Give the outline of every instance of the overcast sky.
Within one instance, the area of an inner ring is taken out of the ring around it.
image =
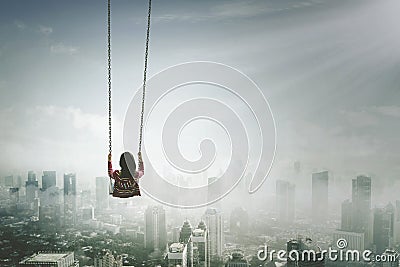
[[[400,180],[400,33],[400,2],[396,0],[339,0],[333,1],[321,0],[215,1],[153,0],[153,6],[149,66],[150,76],[172,65],[193,60],[215,61],[237,68],[257,83],[270,103],[276,122],[278,138],[277,158],[270,177],[288,179],[293,177],[293,161],[300,161],[305,174],[308,178],[313,170],[329,169],[339,178],[348,179],[358,174],[370,174],[387,185]],[[77,172],[81,184],[92,181],[94,177],[104,175],[107,150],[106,15],[106,1],[35,1],[5,0],[0,11],[0,117],[1,121],[0,142],[3,151],[0,155],[0,167],[2,176],[16,171],[37,170],[57,170],[60,176],[63,172]],[[114,139],[116,155],[122,150],[122,132],[124,116],[130,102],[142,79],[147,1],[114,0],[112,7]]]

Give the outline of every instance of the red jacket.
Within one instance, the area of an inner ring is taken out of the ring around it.
[[[139,160],[139,166],[138,170],[133,173],[133,178],[129,177],[120,177],[120,170],[113,170],[111,161],[108,161],[108,173],[110,178],[115,180],[114,184],[113,193],[112,193],[114,197],[127,198],[127,197],[140,196],[139,180],[144,174],[144,166],[143,161]]]

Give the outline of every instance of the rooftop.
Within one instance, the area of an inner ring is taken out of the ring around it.
[[[40,254],[35,254],[26,259],[21,262],[24,263],[29,263],[42,262],[46,262],[50,263],[52,262],[56,262],[65,257],[69,255],[69,253],[38,253]]]

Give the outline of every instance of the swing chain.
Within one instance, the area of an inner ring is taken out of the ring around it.
[[[148,55],[149,45],[150,30],[151,14],[151,0],[149,0],[148,7],[147,28],[146,36],[145,55],[144,69],[143,82],[142,98],[141,113],[140,127],[139,142],[139,153],[141,153],[142,143],[143,131],[144,117],[145,99],[145,95],[147,76]]]
[[[112,131],[111,110],[111,0],[108,0],[108,20],[107,24],[108,36],[108,104],[109,110],[108,117],[109,137],[109,154],[113,153],[112,152]]]

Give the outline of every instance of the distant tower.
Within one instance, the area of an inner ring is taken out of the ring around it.
[[[189,221],[186,220],[181,228],[179,242],[185,244],[187,252],[187,263],[188,267],[193,267],[193,243],[191,237],[192,239],[192,228],[189,222]]]
[[[166,222],[165,214],[165,210],[160,206],[149,206],[145,212],[145,247],[155,250],[159,250],[163,251],[167,243]]]
[[[76,221],[76,175],[71,173],[69,174],[64,174],[64,217],[65,225],[67,226],[71,226],[75,225]]]
[[[11,203],[9,204],[13,205],[17,205],[19,202],[19,188],[9,188],[9,195],[10,199],[9,197]]]
[[[231,212],[230,219],[230,232],[237,235],[242,235],[247,234],[248,230],[248,224],[249,226],[248,219],[248,214],[243,208],[239,207],[237,207]]]
[[[184,243],[188,241],[189,240],[192,233],[192,226],[191,226],[189,221],[186,220],[181,228],[179,242],[183,242]]]
[[[393,236],[393,226],[394,212],[394,208],[392,204],[388,204],[385,208],[378,208],[374,209],[373,218],[373,242],[376,247],[376,253],[381,254],[387,249],[391,247],[392,240]]]
[[[208,228],[210,240],[210,256],[212,257],[216,257],[218,258],[222,256],[223,248],[224,245],[223,240],[223,223],[222,214],[214,208],[208,208],[205,213],[204,215],[204,219]]]
[[[109,187],[110,185],[109,178],[105,177],[96,177],[96,208],[97,212],[100,211],[107,209],[109,206]]]
[[[342,203],[341,208],[341,230],[348,231],[352,231],[352,224],[353,210],[353,206],[351,201],[350,200],[346,200]]]
[[[276,180],[276,202],[278,217],[279,221],[285,223],[293,223],[295,216],[295,185],[283,180]]]
[[[394,220],[393,224],[394,236],[394,241],[393,239],[394,244],[399,244],[400,242],[400,200],[396,200],[394,210]]]
[[[322,172],[312,174],[312,218],[314,223],[322,223],[327,221],[328,215],[328,191],[329,175],[327,170]]]
[[[39,210],[38,203],[39,203],[38,196],[39,189],[38,182],[36,178],[36,174],[32,171],[28,171],[28,181],[26,181],[26,201],[28,204],[31,210],[33,210],[38,213],[38,208]]]
[[[42,189],[45,190],[51,187],[55,187],[56,185],[56,171],[43,171],[42,182]]]
[[[353,231],[359,231],[366,232],[368,228],[368,224],[371,212],[371,178],[366,176],[358,176],[357,178],[352,180],[352,192],[353,214]]]
[[[196,229],[193,231],[192,236],[193,248],[197,248],[198,254],[198,266],[201,267],[210,267],[209,243],[209,240],[207,228],[204,222],[202,221],[201,221]]]

